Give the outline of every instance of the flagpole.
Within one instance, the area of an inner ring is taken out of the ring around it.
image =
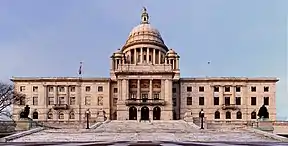
[[[81,101],[82,97],[82,83],[81,85],[82,79],[82,66],[83,62],[81,60],[78,72],[78,79],[79,93],[79,123],[82,124],[81,122],[82,120],[82,116],[81,109],[82,99]]]

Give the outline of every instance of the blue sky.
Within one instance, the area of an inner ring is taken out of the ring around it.
[[[288,117],[287,70],[287,11],[288,1],[284,0],[187,0],[180,1],[154,0],[101,0],[87,0],[83,1],[77,0],[27,0],[23,1],[9,0],[0,0],[0,65],[1,69],[0,80],[7,81],[12,76],[76,76],[80,61],[84,62],[84,76],[102,77],[109,77],[109,58],[112,53],[123,45],[133,27],[139,24],[142,6],[146,6],[150,17],[150,21],[153,26],[159,29],[165,42],[169,48],[174,48],[181,57],[181,75],[186,77],[209,76],[245,76],[249,77],[264,76],[278,77],[280,81],[277,85],[277,109],[279,117]],[[206,65],[208,61],[212,61],[210,65]]]

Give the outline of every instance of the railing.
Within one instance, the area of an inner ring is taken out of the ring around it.
[[[119,65],[117,69],[115,69],[115,73],[132,72],[147,72],[151,73],[164,72],[172,72],[173,70],[171,65],[157,64],[153,65],[147,64],[121,64],[123,65]]]
[[[127,99],[125,103],[127,105],[163,105],[161,106],[165,105],[165,101],[162,99]]]
[[[240,109],[234,104],[223,104],[222,107],[223,110],[229,110],[227,109],[235,110]]]
[[[69,109],[69,108],[68,104],[54,104],[53,109],[56,110],[61,110],[59,109],[65,110]]]

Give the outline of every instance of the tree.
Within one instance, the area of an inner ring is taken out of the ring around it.
[[[12,118],[11,111],[9,109],[13,104],[22,100],[25,99],[25,95],[17,92],[17,91],[14,90],[14,86],[12,85],[1,82],[0,83],[0,115],[11,119]]]

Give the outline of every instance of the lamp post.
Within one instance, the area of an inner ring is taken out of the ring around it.
[[[89,117],[90,113],[89,108],[86,112],[86,120],[87,124],[86,127],[87,125],[86,129],[89,129]]]
[[[202,108],[200,112],[201,124],[201,129],[204,129],[203,123],[204,121],[204,112]]]

